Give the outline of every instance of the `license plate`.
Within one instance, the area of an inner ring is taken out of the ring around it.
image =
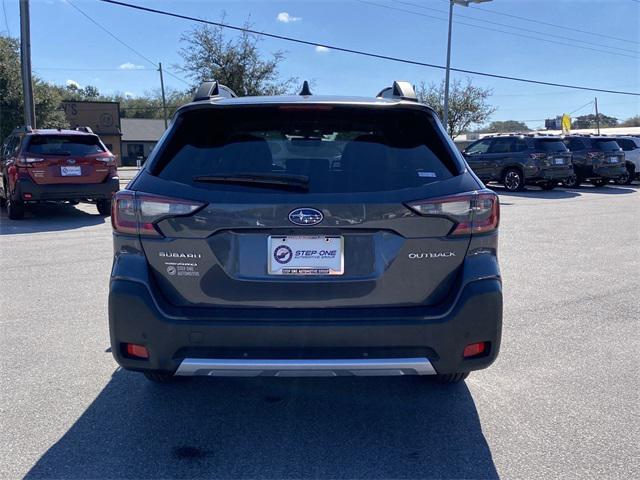
[[[610,157],[609,160],[610,163],[618,163],[618,158],[616,157]]]
[[[82,172],[81,171],[81,167],[79,166],[62,166],[61,169],[61,176],[80,176]]]
[[[564,159],[562,158],[555,158],[555,163],[556,165],[560,165],[564,164]]]
[[[342,275],[344,272],[343,237],[339,236],[269,236],[268,241],[268,274],[273,275],[292,275],[296,276],[305,275]]]

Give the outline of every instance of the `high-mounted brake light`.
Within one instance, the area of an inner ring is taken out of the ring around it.
[[[204,204],[200,202],[164,197],[126,190],[121,190],[114,196],[112,204],[112,228],[118,233],[151,237],[158,237],[162,236],[155,226],[160,221],[170,217],[189,215],[200,209]]]
[[[484,233],[489,232],[498,228],[500,213],[498,196],[490,190],[482,190],[480,191],[412,202],[406,205],[420,215],[446,217],[454,221],[456,225],[450,235],[463,235]]]
[[[333,109],[333,106],[329,105],[314,105],[296,104],[291,105],[282,105],[278,107],[279,110],[290,111],[329,111]]]

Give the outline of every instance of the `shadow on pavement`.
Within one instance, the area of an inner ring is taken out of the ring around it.
[[[7,216],[5,208],[0,209],[0,235],[28,234],[42,232],[48,232],[69,230],[94,225],[105,223],[108,219],[98,214],[97,209],[95,214],[86,212],[68,204],[38,204],[29,206],[25,211],[25,215],[23,219],[19,220],[10,220]]]
[[[473,400],[466,385],[441,386],[421,378],[257,379],[222,379],[204,378],[167,385],[150,384],[139,374],[117,370],[109,383],[71,428],[39,460],[25,478],[289,478],[498,478],[488,446],[483,435]]]

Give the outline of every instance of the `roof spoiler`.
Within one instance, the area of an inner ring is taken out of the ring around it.
[[[76,125],[75,130],[92,134],[94,133],[92,129],[90,127],[86,126],[77,126]]]
[[[418,101],[415,91],[413,87],[409,82],[403,81],[394,81],[392,87],[387,87],[380,91],[377,95],[378,98],[386,98],[393,99],[414,101]]]
[[[237,97],[236,93],[227,86],[220,84],[216,81],[204,81],[199,87],[193,99],[194,102],[206,100],[225,98],[233,98]]]

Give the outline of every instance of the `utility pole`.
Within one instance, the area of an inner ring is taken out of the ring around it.
[[[448,30],[447,53],[445,80],[444,105],[442,122],[448,135],[449,99],[450,68],[452,32],[452,21],[454,9],[454,3],[466,7],[467,7],[472,3],[482,3],[491,1],[493,0],[449,0],[449,15]]]
[[[167,115],[166,102],[163,75],[162,65],[160,61],[158,70],[160,75],[160,77],[161,89],[164,119],[165,130],[166,130],[168,126]]]
[[[597,134],[600,135],[600,122],[599,117],[598,106],[597,97],[595,97],[595,106],[596,118]]]
[[[20,0],[19,4],[20,8],[21,55],[21,72],[23,88],[25,125],[36,129],[35,107],[34,104],[31,65],[30,25],[29,10],[29,0]]]
[[[448,33],[447,52],[446,64],[445,83],[444,102],[443,119],[442,119],[444,126],[446,132],[449,133],[448,127],[449,95],[450,71],[451,46],[452,32],[452,20],[453,16],[454,0],[450,0],[449,11]]]

